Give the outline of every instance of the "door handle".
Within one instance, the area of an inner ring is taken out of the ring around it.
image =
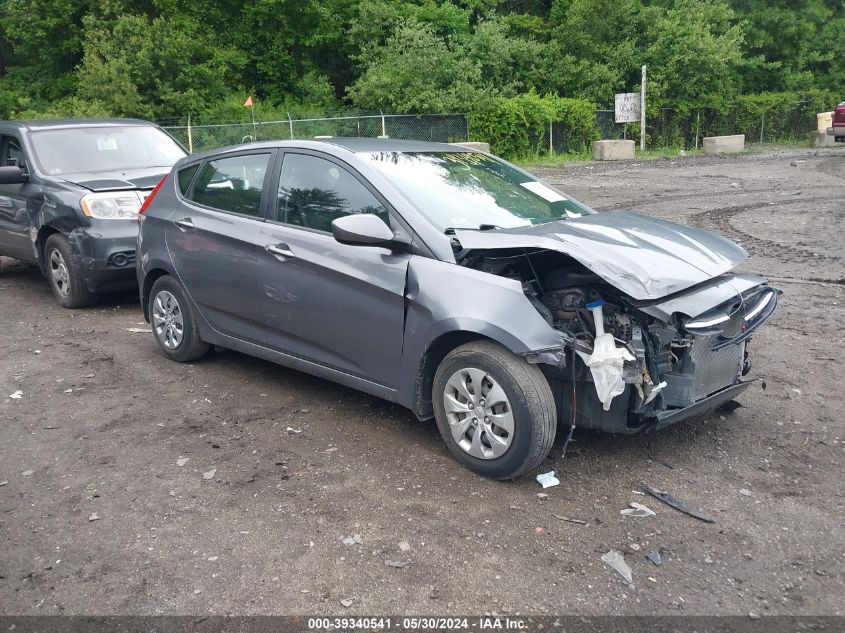
[[[183,230],[193,229],[194,225],[191,218],[188,217],[173,221],[175,222],[173,223],[178,227]]]
[[[280,244],[268,245],[265,248],[266,251],[281,261],[286,259],[296,257],[287,244],[279,243]]]

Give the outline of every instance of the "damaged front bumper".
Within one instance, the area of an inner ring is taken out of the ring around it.
[[[71,232],[69,240],[77,258],[85,286],[91,292],[105,292],[133,288],[137,283],[135,270],[137,235],[137,223],[133,220],[92,220],[92,226],[78,228]]]
[[[753,334],[775,311],[781,292],[757,276],[732,276],[678,298],[634,309],[643,314],[626,348],[637,358],[620,366],[618,378],[625,384],[620,393],[604,405],[599,399],[595,377],[583,361],[585,342],[562,335],[564,351],[543,350],[526,356],[528,361],[542,364],[555,394],[560,422],[568,426],[574,419],[576,426],[620,434],[632,434],[648,429],[661,429],[682,420],[708,412],[736,397],[754,382],[741,380],[751,369],[747,346]],[[696,295],[721,301],[714,307],[706,301],[696,301]],[[666,312],[677,305],[683,305],[688,313]],[[665,320],[646,316],[650,314],[663,316]],[[720,294],[728,287],[727,300]]]

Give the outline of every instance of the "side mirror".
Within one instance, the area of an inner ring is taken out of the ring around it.
[[[28,182],[29,178],[28,174],[19,167],[17,166],[6,166],[4,167],[0,167],[0,184],[22,184]]]
[[[340,243],[350,245],[375,246],[386,246],[394,240],[394,233],[381,218],[373,214],[352,214],[333,220],[331,227],[334,238]]]

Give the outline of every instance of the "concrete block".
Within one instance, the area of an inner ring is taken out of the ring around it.
[[[828,135],[826,131],[814,131],[810,133],[810,146],[814,148],[837,147],[845,148],[845,143],[836,143],[833,135]]]
[[[745,138],[744,134],[742,135],[719,136],[713,137],[705,137],[703,141],[704,154],[714,154],[737,153],[744,151]]]
[[[592,143],[592,154],[594,160],[608,161],[617,160],[633,160],[635,157],[635,142],[632,140],[599,140]]]
[[[460,146],[485,152],[490,153],[490,144],[486,142],[461,142],[459,143],[449,143],[452,145]]]

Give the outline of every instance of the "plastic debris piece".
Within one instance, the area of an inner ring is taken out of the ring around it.
[[[347,537],[344,537],[342,541],[344,545],[350,546],[355,544],[356,543],[355,539],[351,536]]]
[[[21,399],[23,396],[23,392],[20,390],[16,390],[16,391],[8,396],[9,398],[14,399]]]
[[[620,551],[612,550],[601,556],[601,560],[617,572],[622,577],[625,584],[630,585],[632,584],[632,571],[625,561],[624,556]]]
[[[411,561],[399,560],[386,560],[385,565],[392,568],[402,569],[406,568],[411,565]]]
[[[739,494],[744,496],[751,497],[753,493],[749,490],[744,488],[739,490]]]
[[[341,599],[340,602],[343,606],[347,608],[351,607],[354,601],[353,599]]]
[[[715,522],[715,518],[704,512],[692,509],[666,492],[652,487],[650,485],[643,483],[642,486],[644,490],[654,497],[682,512],[701,520],[710,523]]]
[[[95,521],[100,520],[101,517],[96,513],[92,513],[88,518],[88,521],[91,522]]]
[[[540,534],[544,531],[542,527],[535,527],[533,531],[536,534]]]
[[[300,434],[302,433],[302,429],[298,429],[288,426],[286,430],[287,430],[287,433],[292,434]]]
[[[587,304],[587,308],[593,310],[596,335],[593,345],[593,353],[589,354],[576,350],[585,364],[590,368],[596,391],[605,411],[609,411],[612,399],[624,391],[625,385],[622,378],[624,361],[634,361],[635,357],[625,348],[617,348],[613,336],[604,332],[602,306],[605,302],[600,300]]]
[[[557,515],[553,515],[556,519],[567,522],[584,525],[588,525],[588,522],[583,520]]]
[[[124,329],[128,332],[135,333],[144,333],[146,334],[151,333],[151,329],[147,328],[141,328],[133,327],[131,328],[126,328]]]
[[[410,544],[406,541],[400,541],[398,545],[400,551],[405,552],[412,550]]]
[[[620,514],[627,516],[642,517],[653,516],[657,514],[647,506],[634,502],[629,503],[630,507],[620,511]]]
[[[536,480],[544,489],[547,488],[559,485],[560,481],[555,477],[555,471],[551,471],[549,472],[536,475]]]
[[[203,473],[201,477],[205,480],[209,480],[213,479],[217,471],[217,469],[215,468]]]
[[[183,467],[190,459],[191,458],[181,457],[176,460],[176,465],[179,467]]]
[[[659,552],[655,550],[650,550],[645,554],[646,558],[650,561],[656,566],[660,566],[662,563],[662,558]]]

